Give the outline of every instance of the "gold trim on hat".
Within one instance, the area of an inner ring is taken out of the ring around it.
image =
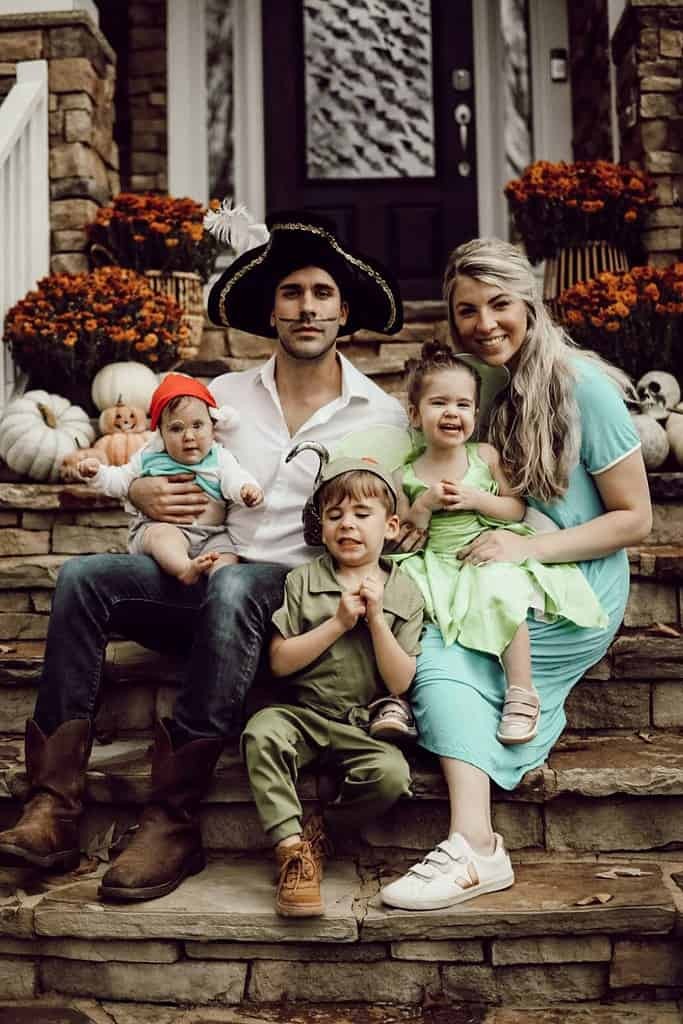
[[[270,238],[264,251],[243,267],[225,284],[219,296],[218,306],[223,322],[230,327],[225,307],[229,292],[243,277],[267,258],[270,252],[274,232],[278,230],[301,230],[324,238],[336,252],[340,254],[348,263],[359,268],[380,287],[388,301],[390,309],[390,316],[382,330],[386,332],[390,330],[396,322],[397,312],[392,290],[382,276],[373,268],[358,258],[352,256],[344,250],[330,233],[319,226],[297,222],[287,222],[278,224],[274,224],[270,230]]]

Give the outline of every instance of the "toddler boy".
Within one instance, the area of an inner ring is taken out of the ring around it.
[[[384,543],[398,535],[397,496],[391,476],[372,460],[343,458],[327,464],[307,508],[320,523],[321,539],[327,552],[287,574],[283,604],[272,617],[276,630],[269,649],[272,674],[285,678],[286,702],[260,711],[250,718],[242,737],[243,752],[258,812],[265,830],[275,848],[278,870],[276,909],[282,916],[313,917],[324,913],[320,887],[326,842],[319,817],[302,826],[302,810],[295,784],[301,770],[315,762],[331,767],[342,779],[338,798],[326,808],[325,818],[334,830],[343,830],[380,815],[409,790],[410,777],[407,762],[398,748],[369,736],[361,726],[367,722],[367,705],[383,693],[404,694],[413,680],[424,606],[418,589],[409,578],[381,556]]]

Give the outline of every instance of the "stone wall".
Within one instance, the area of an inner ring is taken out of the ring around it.
[[[621,160],[643,166],[657,181],[660,205],[650,216],[643,238],[650,262],[664,267],[683,255],[683,3],[679,0],[630,0],[613,38],[612,45],[613,57],[617,70],[617,104],[619,115]]]
[[[165,192],[167,188],[167,124],[166,117],[167,99],[166,0],[130,0],[128,8],[129,39],[127,60],[128,64],[127,80],[129,128],[128,151],[126,160],[127,174],[122,181],[123,189],[135,192]]]
[[[609,59],[609,34],[607,0],[572,0],[567,6],[569,26],[571,84],[572,98],[572,138],[573,156],[575,160],[612,159],[612,140],[610,104],[611,94]]]
[[[51,270],[75,272],[87,269],[86,226],[94,217],[98,206],[106,204],[119,188],[117,148],[113,140],[114,107],[115,55],[103,35],[83,12],[58,14],[9,15],[0,17],[0,74],[6,85],[14,76],[17,61],[47,59],[49,72],[49,97],[51,232]]]

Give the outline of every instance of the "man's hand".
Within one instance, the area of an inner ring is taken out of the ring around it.
[[[365,618],[369,625],[380,618],[383,621],[383,605],[384,581],[374,576],[369,575],[363,578],[359,591],[360,597],[364,602],[366,607]]]
[[[132,482],[129,493],[129,499],[145,516],[156,521],[180,524],[191,524],[204,510],[209,502],[209,496],[194,481],[194,474],[189,473],[164,476],[139,478]]]
[[[101,464],[99,460],[93,457],[89,457],[81,460],[77,465],[77,470],[78,476],[82,479],[91,479],[96,476]]]
[[[400,529],[395,541],[387,545],[387,550],[391,552],[398,552],[403,553],[412,552],[420,550],[425,546],[428,533],[428,529],[418,526],[409,520],[407,520],[401,523]]]
[[[258,485],[246,483],[240,488],[240,496],[242,500],[247,507],[255,507],[263,502],[264,496],[262,489]]]
[[[361,597],[359,592],[354,592],[346,591],[342,593],[335,616],[341,628],[346,632],[354,628],[360,618],[366,614],[366,603]]]

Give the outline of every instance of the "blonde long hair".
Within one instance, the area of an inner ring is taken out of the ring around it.
[[[444,276],[443,293],[447,303],[451,336],[457,349],[459,340],[454,320],[452,300],[458,276],[465,276],[501,289],[525,303],[528,323],[526,335],[519,351],[519,361],[512,375],[510,385],[497,402],[489,421],[489,440],[500,453],[504,467],[515,493],[548,502],[563,496],[567,491],[570,473],[578,461],[581,435],[578,410],[574,395],[577,349],[567,333],[552,321],[543,303],[531,265],[517,247],[497,239],[473,239],[457,248],[450,255]],[[581,350],[581,356],[597,363],[623,394],[629,386],[628,378],[593,352]]]

